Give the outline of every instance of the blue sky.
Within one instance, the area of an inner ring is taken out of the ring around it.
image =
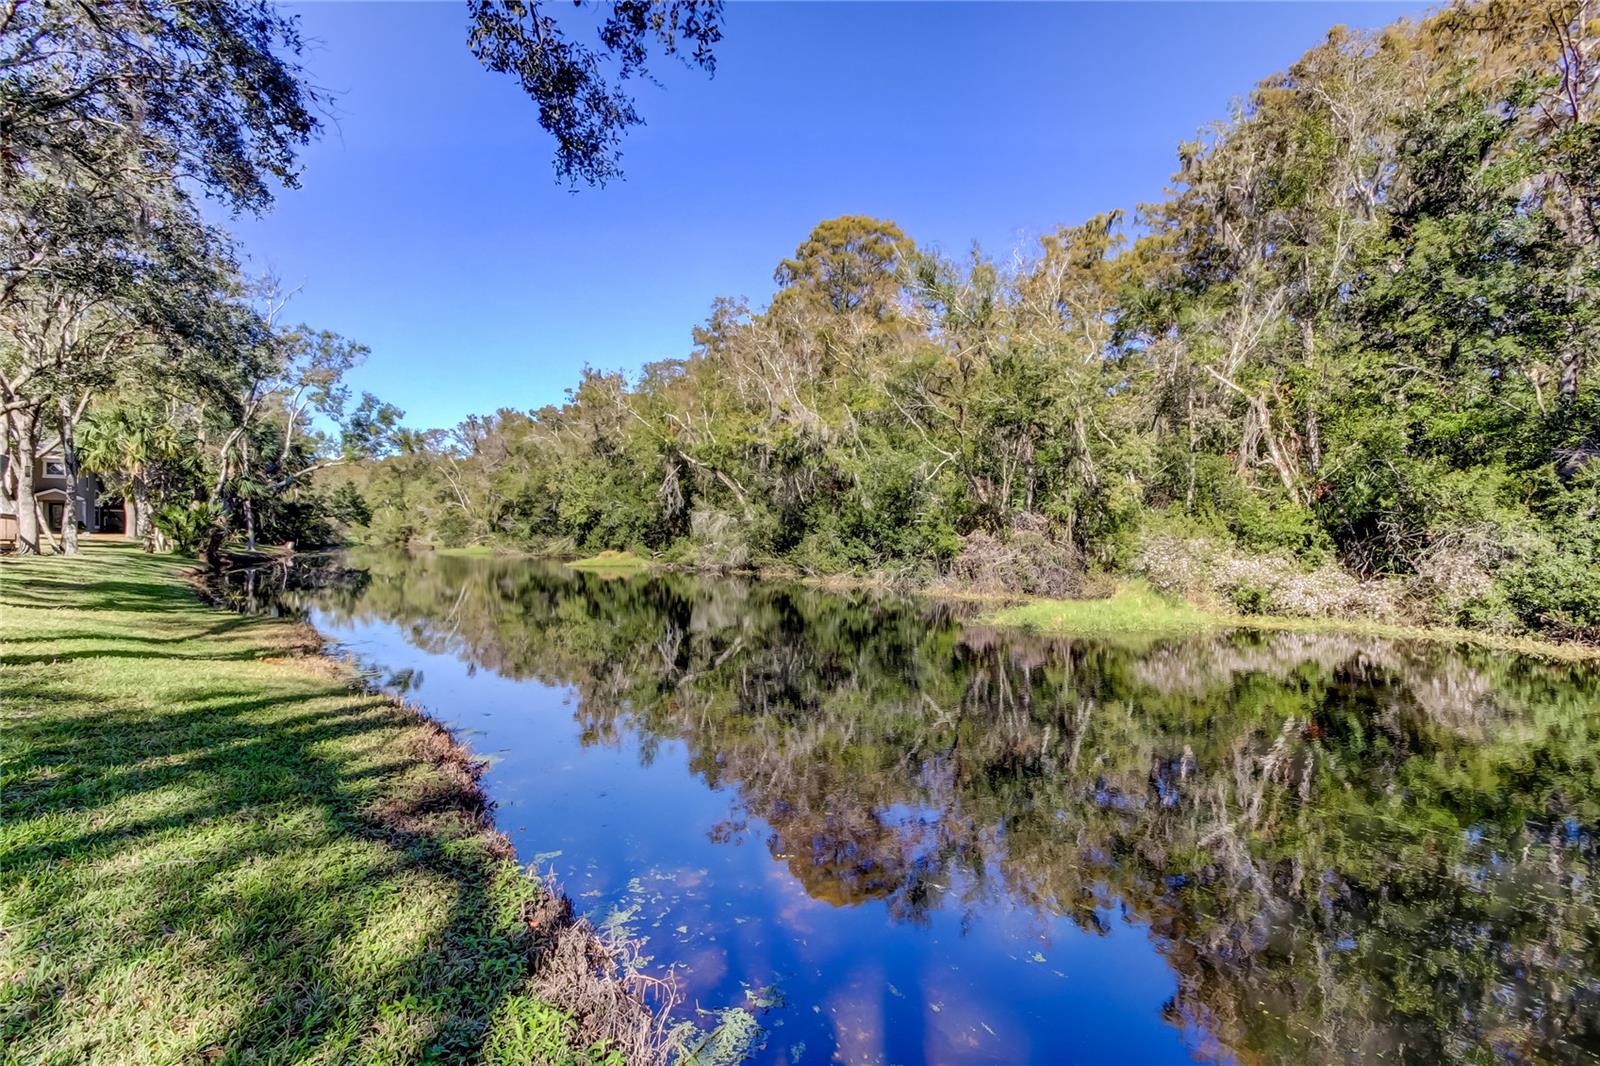
[[[305,154],[302,189],[285,191],[268,215],[229,221],[257,270],[304,288],[292,307],[296,317],[368,344],[373,354],[353,382],[401,406],[412,426],[451,426],[468,414],[559,401],[584,365],[627,370],[690,350],[690,332],[718,294],[767,300],[774,268],[822,218],[855,212],[893,219],[920,243],[960,253],[974,240],[1002,255],[1060,224],[1159,197],[1174,167],[1176,147],[1262,77],[1289,64],[1336,23],[1371,27],[1424,9],[1418,4],[1357,3],[1101,4],[729,4],[715,79],[666,63],[656,68],[664,87],[636,84],[645,125],[624,144],[625,181],[574,193],[553,181],[552,146],[513,80],[482,71],[465,46],[465,3],[289,5],[314,45],[305,60],[315,82],[337,93],[337,119]]]

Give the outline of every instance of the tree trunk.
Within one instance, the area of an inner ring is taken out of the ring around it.
[[[35,499],[35,517],[41,540],[51,548],[53,554],[61,554],[61,549],[43,511],[43,506]]]
[[[248,498],[243,501],[243,508],[248,551],[254,552],[257,548],[256,535],[256,528],[252,501]]]
[[[1583,368],[1584,359],[1582,350],[1575,344],[1562,353],[1558,384],[1558,397],[1561,408],[1570,411],[1575,404],[1578,396],[1579,382]]]
[[[131,487],[133,502],[134,523],[132,527],[134,536],[143,541],[148,552],[154,549],[150,539],[151,530],[151,520],[146,479],[142,472],[133,474],[131,478]]]
[[[61,546],[63,553],[70,555],[79,553],[77,524],[80,498],[78,489],[79,465],[76,452],[74,431],[76,419],[69,399],[62,396],[59,400],[60,421],[59,425],[61,454],[66,481],[64,514],[62,519]]]
[[[14,477],[10,453],[10,434],[9,425],[0,426],[0,513],[15,514],[14,495],[12,488]]]
[[[12,467],[15,473],[15,509],[18,525],[17,551],[19,555],[36,555],[40,553],[40,525],[37,501],[34,494],[34,470],[36,454],[36,413],[18,410],[7,413],[8,424],[15,446]]]
[[[1255,414],[1255,435],[1249,445],[1253,456],[1256,440],[1264,444],[1270,464],[1278,474],[1283,485],[1295,503],[1304,503],[1296,482],[1295,471],[1273,428],[1270,412],[1265,397],[1259,396],[1251,398],[1251,407]]]
[[[1190,514],[1194,512],[1197,475],[1197,438],[1195,426],[1194,395],[1193,387],[1191,384],[1186,390],[1185,400],[1187,441],[1188,445],[1188,472],[1185,503],[1185,512]]]

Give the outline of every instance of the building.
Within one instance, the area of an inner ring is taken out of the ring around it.
[[[41,445],[35,459],[34,492],[41,515],[51,531],[58,536],[62,533],[67,516],[68,480],[59,442],[52,440]],[[107,496],[104,484],[95,475],[81,475],[77,480],[77,512],[74,518],[80,531],[118,533],[125,531],[123,502],[119,499]],[[15,535],[15,484],[9,468],[12,456],[0,457],[0,478],[7,489],[0,500],[0,520],[0,527]]]

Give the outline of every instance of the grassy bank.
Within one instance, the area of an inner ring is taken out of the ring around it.
[[[1106,638],[1135,636],[1156,638],[1191,635],[1219,626],[1219,620],[1188,604],[1165,599],[1141,583],[1124,584],[1109,598],[1076,600],[1037,600],[996,610],[984,616],[983,621],[987,624],[1025,629],[1042,634]]]
[[[4,717],[0,824],[0,1062],[79,1062],[409,1061],[568,1062],[604,1059],[564,1012],[539,993],[540,936],[523,918],[540,889],[512,862],[508,845],[488,824],[471,765],[443,730],[392,701],[351,687],[347,673],[319,654],[313,633],[290,622],[225,614],[198,603],[175,561],[109,545],[91,545],[83,557],[0,561],[0,713]]]
[[[652,565],[650,561],[627,551],[605,550],[594,556],[571,561],[566,564],[573,568],[605,575],[627,576],[644,572],[650,569]]]
[[[1309,632],[1342,632],[1394,639],[1420,639],[1462,643],[1568,661],[1600,660],[1600,647],[1574,643],[1560,643],[1453,628],[1408,626],[1357,619],[1350,620],[1247,615],[1220,611],[1162,597],[1140,581],[1124,584],[1109,598],[1076,600],[1035,600],[996,609],[982,616],[983,624],[1024,629],[1041,635],[1092,638],[1160,638],[1185,636],[1231,628],[1245,628]]]

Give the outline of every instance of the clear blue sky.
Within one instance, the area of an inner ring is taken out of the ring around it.
[[[636,95],[647,122],[625,141],[625,181],[572,193],[553,181],[551,144],[513,80],[482,71],[465,46],[465,3],[292,5],[314,47],[305,60],[316,82],[338,93],[338,121],[304,155],[303,188],[284,192],[269,215],[230,222],[258,271],[268,268],[304,292],[293,305],[297,318],[367,343],[373,354],[354,382],[403,407],[412,426],[449,426],[470,414],[559,401],[583,365],[631,370],[650,360],[687,354],[690,332],[718,294],[768,300],[774,268],[822,218],[857,212],[893,219],[921,244],[961,253],[974,239],[1000,255],[1060,224],[1158,197],[1174,168],[1175,148],[1261,78],[1293,61],[1336,23],[1371,27],[1424,9],[1418,4],[1341,3],[1125,4],[730,4],[713,80],[670,63],[657,66],[664,89],[638,82]]]

